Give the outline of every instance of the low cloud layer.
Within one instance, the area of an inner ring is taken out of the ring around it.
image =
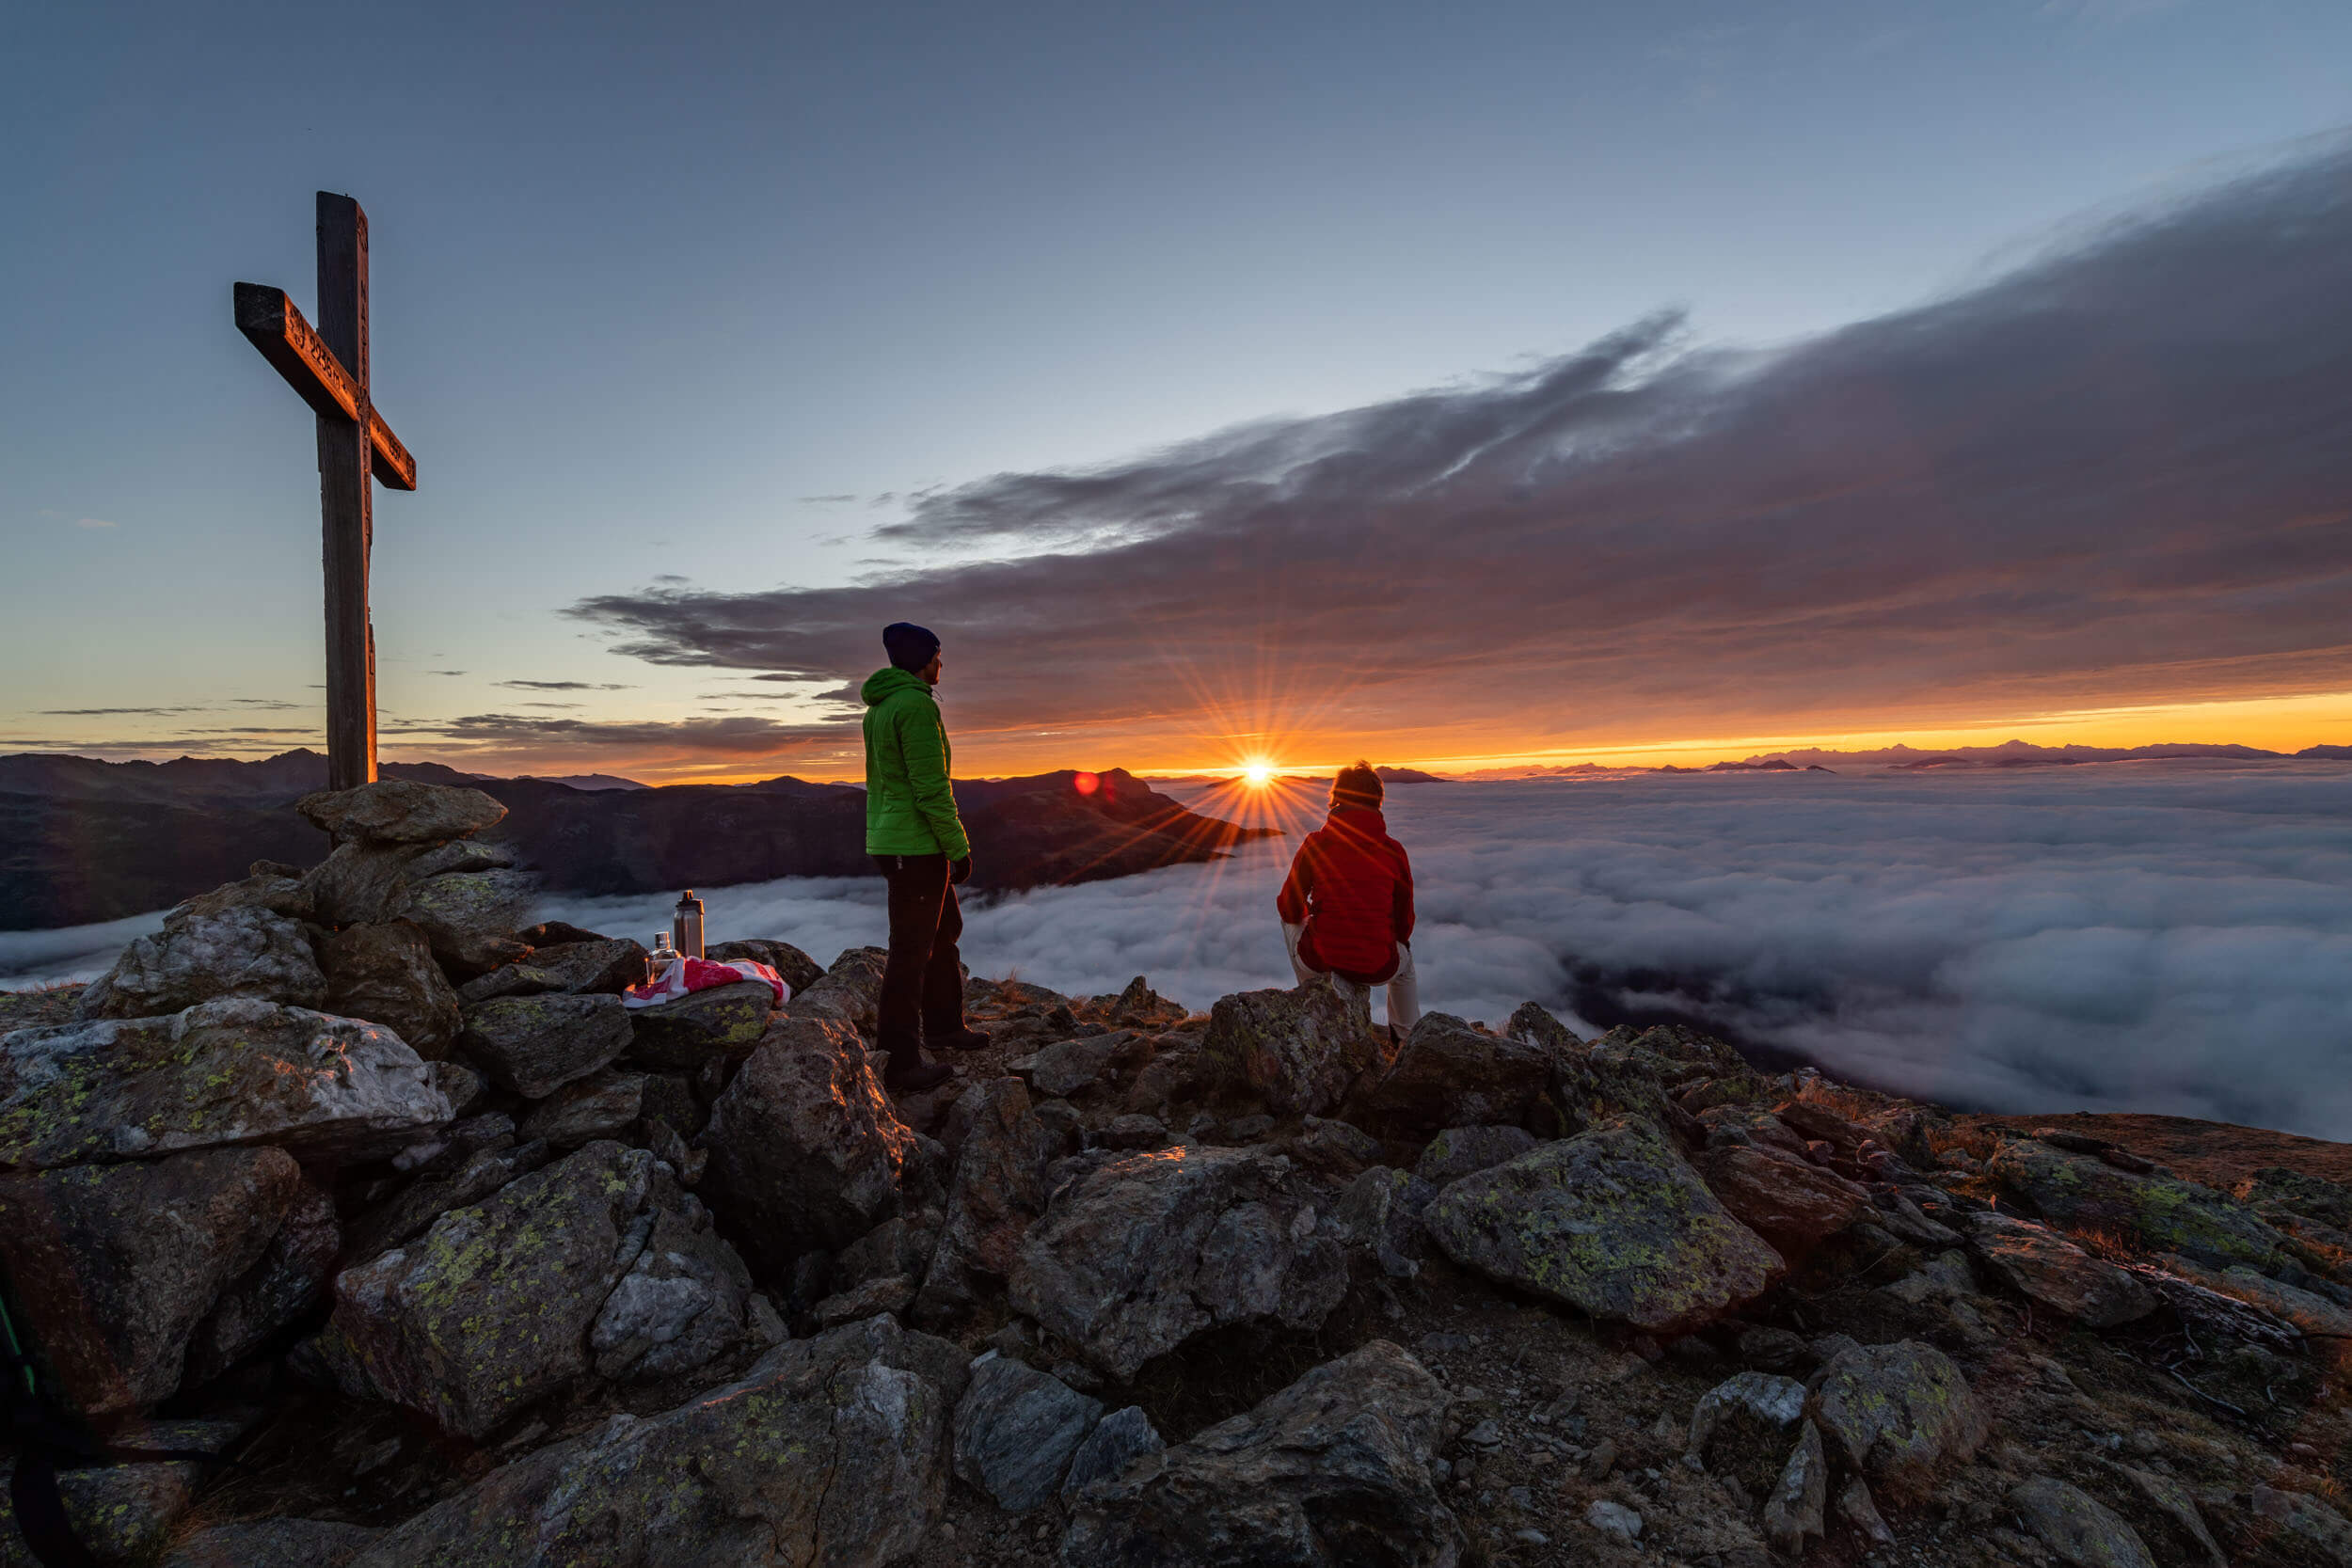
[[[1415,942],[1427,1006],[1494,1022],[1532,997],[1588,1032],[1623,1018],[1686,1017],[1753,1046],[1812,1059],[1838,1074],[1960,1105],[2022,1113],[2075,1108],[2167,1112],[2352,1139],[2352,844],[2342,815],[2352,765],[2140,763],[2042,775],[1740,775],[1405,786],[1391,792],[1390,820],[1416,861],[1422,925]],[[1136,974],[1197,1009],[1233,990],[1289,983],[1271,904],[1290,847],[1266,843],[1232,862],[1010,897],[969,911],[965,957],[979,974],[1018,974],[1072,993],[1113,991]],[[784,881],[705,890],[713,937],[781,936],[827,962],[843,948],[884,940],[880,879]],[[13,983],[94,974],[154,917],[68,931],[0,933],[0,976]],[[543,913],[645,941],[666,922],[672,895],[623,899],[549,899]]]
[[[1690,348],[1676,318],[1659,317],[1533,371],[1319,418],[1269,420],[1094,470],[1004,474],[920,498],[885,542],[944,564],[848,587],[726,594],[660,585],[576,606],[637,657],[848,684],[877,663],[876,627],[907,617],[946,636],[954,719],[1009,757],[1039,730],[1208,743],[1244,730],[1290,730],[1458,755],[1589,740],[1884,724],[2352,688],[2352,154],[2343,145],[2125,219],[1961,294],[1760,355]]]
[[[2352,1139],[2352,844],[2342,816],[2352,767],[2148,763],[2037,776],[1730,776],[1398,787],[1389,816],[1415,857],[1423,926],[1416,943],[1426,1006],[1494,1022],[1533,997],[1588,1031],[1623,1017],[1682,1016],[1850,1076],[1946,1101],[2019,1113],[2076,1108],[2177,1113]],[[1289,848],[1267,845],[1232,863],[1019,896],[970,913],[966,955],[977,974],[1019,974],[1068,992],[1112,991],[1137,974],[1196,1008],[1237,989],[1289,983],[1271,908]],[[884,939],[879,883],[798,881],[707,891],[713,931],[783,936],[827,962],[843,947]],[[647,936],[666,919],[667,898],[566,903],[564,917]]]

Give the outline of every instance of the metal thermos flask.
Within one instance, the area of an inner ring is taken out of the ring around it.
[[[687,958],[699,958],[705,957],[705,910],[703,902],[696,897],[691,890],[686,890],[675,909],[673,922],[674,945],[679,954]]]

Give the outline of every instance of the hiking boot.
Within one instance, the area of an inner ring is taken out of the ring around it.
[[[908,1095],[922,1093],[949,1081],[955,1076],[954,1069],[946,1064],[924,1061],[918,1057],[910,1063],[902,1064],[893,1059],[885,1068],[882,1078],[885,1088],[896,1094]]]
[[[932,1051],[969,1051],[986,1048],[993,1043],[992,1037],[979,1030],[964,1025],[959,1025],[951,1030],[936,1032],[926,1031],[925,1045]]]

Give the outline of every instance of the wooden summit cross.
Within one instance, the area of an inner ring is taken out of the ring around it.
[[[237,281],[232,292],[236,325],[316,413],[326,598],[328,788],[342,790],[376,778],[375,669],[369,595],[372,517],[371,476],[398,490],[416,490],[415,461],[372,405],[370,391],[368,237],[365,214],[351,197],[319,191],[316,198],[318,327],[315,331],[280,289]]]

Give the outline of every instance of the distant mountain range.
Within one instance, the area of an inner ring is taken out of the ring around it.
[[[314,864],[332,846],[288,807],[301,795],[326,786],[325,756],[298,750],[262,761],[104,762],[53,753],[0,756],[0,930],[81,925],[159,909],[244,873],[255,858]],[[864,850],[864,790],[784,777],[742,785],[641,786],[620,779],[580,785],[548,779],[479,777],[433,764],[388,764],[384,775],[480,788],[508,806],[508,818],[483,837],[505,842],[556,891],[599,895],[723,885],[790,876],[862,876],[873,873]],[[1025,778],[957,782],[958,803],[976,844],[974,887],[985,890],[1080,882],[1219,857],[1242,840],[1265,834],[1193,813],[1124,770],[1107,769],[1082,792],[1073,770]]]
[[[2128,748],[2108,748],[2075,745],[2046,747],[2013,739],[1994,746],[1921,750],[1900,744],[1877,750],[1851,752],[1807,749],[1759,753],[1747,760],[1752,766],[1780,761],[1794,765],[1876,765],[1910,769],[2058,766],[2130,761],[2207,758],[2230,760],[2299,759],[2306,760],[2352,760],[2352,746],[2314,746],[2291,753],[2231,743],[2164,743]]]

